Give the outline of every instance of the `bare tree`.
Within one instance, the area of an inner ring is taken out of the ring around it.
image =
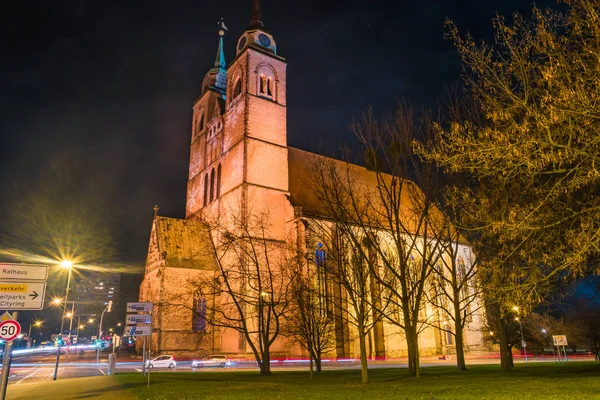
[[[462,371],[467,369],[465,360],[464,347],[464,331],[468,322],[472,320],[473,316],[482,311],[483,306],[482,297],[482,287],[479,282],[477,275],[479,259],[473,251],[466,245],[460,246],[465,240],[454,226],[450,224],[449,218],[443,218],[443,223],[441,227],[436,226],[435,235],[443,244],[440,249],[442,254],[431,278],[431,290],[428,294],[428,300],[443,312],[444,317],[451,321],[453,330],[439,323],[436,327],[450,334],[455,338],[457,368]]]
[[[292,337],[309,353],[310,361],[310,375],[313,379],[313,360],[316,367],[316,371],[320,372],[322,368],[322,354],[335,350],[336,345],[334,325],[321,289],[322,285],[320,281],[318,267],[310,267],[306,262],[303,257],[299,257],[298,267],[300,267],[300,272],[291,274],[290,278],[293,282],[290,290],[291,302],[289,309],[285,317],[286,326],[283,333]],[[306,269],[301,267],[306,265]]]
[[[288,272],[293,262],[285,241],[271,238],[268,213],[237,213],[233,211],[227,214],[228,222],[214,221],[208,223],[210,245],[216,264],[215,275],[195,283],[196,290],[208,296],[216,296],[217,301],[213,304],[207,303],[207,314],[214,317],[209,323],[217,327],[233,329],[241,334],[254,355],[262,375],[270,374],[271,347],[281,333],[281,325],[289,306],[291,283]]]
[[[377,298],[368,297],[371,307],[378,311],[375,319],[382,318],[404,330],[406,336],[409,358],[409,370],[416,376],[420,375],[418,336],[427,323],[423,316],[425,295],[430,275],[441,254],[439,241],[434,236],[433,221],[441,216],[435,205],[435,198],[440,195],[442,187],[433,166],[422,163],[412,150],[412,143],[417,137],[430,134],[433,128],[432,120],[427,113],[418,113],[406,104],[402,103],[395,114],[378,122],[369,111],[362,121],[352,127],[359,141],[366,169],[355,165],[322,158],[316,160],[313,167],[313,177],[320,202],[324,204],[341,237],[349,243],[354,259],[362,261],[371,271],[358,274],[362,287],[368,287],[370,280],[375,281]],[[391,309],[399,310],[399,314],[390,312]]]

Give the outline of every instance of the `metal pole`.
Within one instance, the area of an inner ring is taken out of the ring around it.
[[[6,392],[8,384],[8,380],[10,372],[10,365],[12,357],[12,350],[13,342],[12,341],[5,343],[5,349],[2,367],[2,373],[0,379],[0,399],[4,400],[6,396]],[[18,312],[13,312],[12,316],[13,320],[17,320]]]
[[[528,362],[527,349],[526,344],[524,338],[522,323],[521,319],[519,318],[520,327],[522,340],[522,346],[524,350],[525,356],[525,360],[527,364]]]
[[[60,359],[61,350],[62,342],[62,336],[64,328],[64,320],[66,312],[66,308],[68,296],[70,285],[72,270],[72,265],[69,270],[67,285],[65,296],[65,300],[63,308],[63,314],[61,320],[61,328],[59,334],[60,339],[59,344],[57,348],[57,352],[55,368],[53,376],[53,380],[57,380],[57,373],[59,365]]]
[[[100,341],[100,343],[102,343],[102,339],[101,335],[102,331],[102,327],[103,317],[105,312],[107,308],[105,308],[102,313],[101,316],[98,328],[98,338]],[[97,354],[96,361],[97,367],[99,364],[99,356],[100,348],[101,347],[97,346]]]
[[[146,372],[146,336],[144,336],[143,345],[143,362],[142,371],[142,375],[145,376]]]

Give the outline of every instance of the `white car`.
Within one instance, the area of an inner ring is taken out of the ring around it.
[[[176,362],[174,358],[172,356],[168,355],[163,355],[147,361],[147,367],[150,368],[175,368],[176,366]]]
[[[230,361],[226,356],[222,355],[211,355],[200,360],[196,360],[192,361],[191,368],[214,367],[219,367],[223,368],[226,366],[232,365]]]

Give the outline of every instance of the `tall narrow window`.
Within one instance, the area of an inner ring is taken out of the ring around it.
[[[201,132],[204,128],[204,113],[202,113],[202,114],[199,121],[198,126],[198,132]]]
[[[265,92],[265,82],[266,78],[265,77],[261,75],[259,78],[260,83],[259,84],[259,92],[262,94],[266,93]]]
[[[192,330],[195,332],[206,332],[206,300],[204,297],[200,297],[194,296],[193,300],[193,304],[192,313],[193,311],[192,320]]]
[[[272,86],[273,82],[271,78],[268,78],[266,81],[267,95],[272,97]]]
[[[210,202],[212,202],[214,198],[214,188],[215,174],[214,167],[211,171],[210,184]]]
[[[216,198],[219,198],[220,196],[221,178],[221,165],[219,164],[217,171],[216,190]]]
[[[242,84],[241,79],[238,79],[235,84],[234,87],[233,94],[232,98],[236,98],[241,94],[242,88]]]
[[[329,285],[326,267],[327,257],[327,253],[323,248],[323,244],[319,242],[315,251],[315,259],[317,270],[317,275],[320,298],[320,311],[323,315],[327,315],[329,319],[333,317],[332,309],[330,311],[329,292]]]
[[[205,207],[207,204],[208,186],[208,174],[206,174],[204,180],[204,193],[203,206]]]

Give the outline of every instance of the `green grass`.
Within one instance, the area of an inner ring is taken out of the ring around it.
[[[275,371],[272,376],[264,377],[252,372],[213,372],[151,373],[151,388],[146,387],[141,374],[119,374],[116,378],[138,398],[144,400],[241,399],[247,400],[260,399],[291,399],[295,400],[314,399],[340,400],[361,399],[373,400],[410,399],[444,400],[457,399],[555,399],[560,400],[583,399],[600,399],[600,363],[571,362],[566,364],[532,363],[527,365],[519,364],[512,372],[502,373],[496,365],[471,366],[468,371],[460,373],[449,367],[433,367],[423,368],[423,377],[411,378],[404,369],[370,369],[370,383],[366,385],[360,384],[360,370],[325,371],[310,380],[307,372]]]

